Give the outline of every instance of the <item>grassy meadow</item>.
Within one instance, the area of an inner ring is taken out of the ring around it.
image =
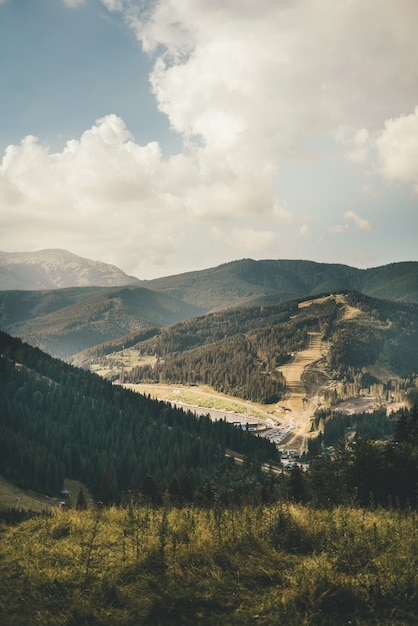
[[[340,508],[321,510],[290,504],[257,505],[234,507],[151,507],[139,502],[118,508],[91,508],[85,511],[59,510],[11,526],[1,525],[0,564],[0,622],[3,626],[28,624],[81,626],[85,624],[149,626],[189,626],[361,625],[415,624],[418,612],[417,563],[418,534],[416,513],[411,511]]]

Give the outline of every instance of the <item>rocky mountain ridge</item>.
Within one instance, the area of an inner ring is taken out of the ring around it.
[[[116,266],[109,264],[84,258],[62,249],[45,249],[34,252],[0,252],[0,290],[33,290],[56,289],[72,287],[103,286],[120,286],[138,283],[138,279],[126,274]]]

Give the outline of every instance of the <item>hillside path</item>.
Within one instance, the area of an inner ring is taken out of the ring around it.
[[[287,416],[283,419],[292,421],[292,431],[285,443],[288,448],[295,447],[300,453],[306,448],[306,444],[311,425],[311,419],[317,404],[317,395],[308,399],[303,385],[302,376],[306,368],[321,359],[321,332],[309,332],[309,344],[307,348],[297,353],[292,361],[283,366],[278,368],[286,379],[286,395],[280,405],[287,410]]]

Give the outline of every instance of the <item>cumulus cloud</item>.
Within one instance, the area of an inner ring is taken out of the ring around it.
[[[348,224],[337,224],[329,227],[321,233],[318,239],[319,242],[323,241],[325,238],[336,234],[340,234],[345,232],[349,230],[349,228]]]
[[[271,0],[255,3],[232,0],[217,2],[164,0],[156,2],[147,13],[139,12],[135,20],[130,12],[130,20],[144,49],[157,55],[151,81],[159,107],[169,118],[174,129],[190,139],[197,138],[211,152],[228,151],[237,167],[250,167],[258,157],[262,159],[260,166],[275,167],[299,149],[300,140],[343,125],[368,127],[398,110],[399,99],[415,104],[415,87],[418,76],[416,64],[411,64],[411,58],[417,58],[418,48],[415,25],[418,18],[418,5],[408,0],[401,0],[395,4],[389,0],[354,0],[342,3],[305,0],[281,3]]]
[[[361,230],[372,231],[377,229],[376,226],[371,223],[367,220],[363,218],[353,211],[351,210],[344,213],[344,219],[352,219],[357,228]]]
[[[374,231],[378,228],[373,224],[353,211],[350,210],[345,212],[343,216],[347,221],[352,220],[357,229],[364,231]],[[332,225],[323,231],[322,232],[319,237],[319,241],[322,241],[326,238],[335,235],[337,235],[348,232],[350,229],[350,225],[346,222],[343,224],[338,224]]]
[[[69,140],[61,153],[50,153],[48,148],[40,144],[35,136],[26,136],[19,146],[12,145],[7,148],[0,168],[0,173],[7,182],[15,187],[27,203],[48,206],[63,202],[81,211],[91,210],[96,211],[105,206],[135,202],[149,195],[153,177],[157,172],[160,162],[160,151],[157,143],[150,143],[146,146],[139,146],[133,142],[121,119],[113,114],[101,119],[78,140]]]
[[[123,242],[123,253],[126,258],[138,255],[138,249],[154,263],[164,263],[184,242],[184,226],[215,221],[225,221],[247,215],[266,215],[277,221],[280,217],[270,183],[257,175],[244,180],[220,164],[218,168],[205,169],[204,164],[192,155],[175,155],[165,160],[162,156],[159,144],[153,141],[143,146],[136,143],[120,117],[109,115],[100,119],[78,139],[68,141],[61,152],[53,153],[34,136],[26,136],[20,145],[11,145],[6,149],[0,168],[0,202],[9,208],[9,216],[1,215],[0,222],[3,234],[8,230],[18,232],[20,240],[29,239],[43,241],[43,233],[47,232],[49,240],[60,231],[71,249],[75,238],[94,249],[95,235],[102,246],[107,241],[110,259],[115,262],[111,251]],[[252,234],[238,230],[224,241],[235,249],[246,236],[250,249],[257,249],[256,239],[267,238],[266,233]]]
[[[123,10],[125,6],[129,5],[129,0],[101,0],[101,1],[109,11],[121,11]]]
[[[414,183],[418,192],[418,105],[412,114],[389,119],[385,121],[384,128],[377,138],[376,143],[379,161],[379,172],[386,178],[397,181],[405,181]]]
[[[138,251],[162,264],[184,244],[186,227],[199,224],[226,246],[236,249],[264,250],[262,246],[274,243],[277,223],[298,223],[300,236],[310,234],[312,218],[295,219],[283,199],[277,175],[285,162],[312,158],[305,146],[311,141],[336,136],[352,162],[364,165],[374,155],[382,177],[417,184],[418,113],[400,116],[416,107],[418,40],[416,34],[418,3],[411,0],[352,0],[340,3],[333,0],[212,0],[152,0],[100,0],[109,11],[121,11],[152,63],[150,85],[158,107],[183,140],[183,153],[164,158],[158,142],[138,145],[118,116],[108,114],[79,137],[69,141],[61,152],[53,153],[32,135],[6,150],[0,169],[0,199],[11,211],[0,216],[3,233],[25,228],[43,241],[43,232],[64,232],[69,241],[82,237],[94,247],[93,231],[106,243],[110,251],[121,240],[126,258],[138,257]],[[350,210],[344,216],[362,231],[373,230],[373,225]],[[329,227],[325,236],[350,230],[349,223]],[[252,224],[261,219],[260,229],[236,224],[241,218]],[[81,5],[84,0],[63,0],[67,6]],[[314,211],[307,203],[300,211]]]
[[[376,153],[376,135],[386,119],[399,114],[399,106],[415,107],[418,66],[410,60],[418,57],[418,42],[415,25],[418,20],[418,3],[402,0],[395,4],[389,0],[337,2],[330,0],[298,0],[294,2],[228,0],[208,3],[203,0],[157,0],[153,5],[135,11],[135,2],[125,4],[127,20],[142,46],[155,60],[150,82],[159,108],[168,118],[173,129],[183,137],[186,146],[195,154],[208,182],[212,177],[213,191],[201,198],[203,214],[209,215],[208,204],[212,204],[216,218],[229,203],[231,214],[237,214],[240,206],[256,212],[275,202],[276,210],[283,205],[279,186],[273,194],[275,176],[285,162],[309,157],[305,149],[307,141],[328,135],[338,137],[352,163],[365,166]],[[219,174],[224,167],[230,178],[236,178],[236,200],[230,193],[232,187],[223,188],[224,178]],[[382,137],[380,144],[382,168],[390,169],[384,142]],[[301,236],[309,233],[309,223],[303,223],[300,230]],[[281,211],[280,219],[290,219],[290,210]],[[253,189],[249,197],[246,188]]]
[[[418,192],[418,106],[416,106],[413,113],[391,118],[385,120],[382,129],[377,130],[372,134],[365,128],[358,130],[342,127],[338,128],[334,134],[335,139],[344,145],[348,159],[358,164],[368,163],[375,173],[387,180],[412,183]],[[371,196],[377,193],[371,185],[364,185],[363,192],[367,195]]]
[[[103,257],[103,245],[107,250],[106,259],[113,262],[112,251],[122,246],[119,263],[126,261],[141,249],[144,254],[164,258],[172,252],[175,224],[157,220],[165,192],[157,186],[161,165],[161,157],[158,143],[152,143],[142,146],[135,144],[120,118],[111,115],[101,119],[78,139],[69,141],[61,153],[52,153],[33,136],[26,136],[21,144],[8,147],[0,167],[0,202],[9,209],[0,218],[2,234],[12,241],[16,236],[26,249],[31,249],[36,241],[36,247],[50,247],[55,238],[71,249],[90,251],[89,256],[94,256],[97,242],[97,258]],[[152,219],[156,220],[156,228],[151,233],[149,225]]]

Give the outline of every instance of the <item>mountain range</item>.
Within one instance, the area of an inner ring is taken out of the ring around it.
[[[418,302],[418,262],[401,262],[368,269],[360,269],[340,264],[319,263],[305,260],[261,260],[243,259],[221,265],[217,267],[148,281],[142,281],[141,285],[157,291],[166,293],[191,304],[209,310],[249,304],[264,304],[287,300],[297,296],[312,295],[342,289],[349,291],[357,291],[373,297],[401,301]]]
[[[402,262],[364,270],[340,264],[330,264],[299,260],[260,260],[244,259],[224,264],[214,268],[145,281],[127,275],[116,267],[82,258],[62,250],[46,250],[36,253],[0,253],[0,329],[31,343],[58,357],[69,358],[81,351],[109,341],[119,340],[153,327],[160,328],[215,311],[220,311],[238,307],[265,306],[298,298],[341,290],[358,292],[376,298],[401,302],[418,303],[418,262]]]

